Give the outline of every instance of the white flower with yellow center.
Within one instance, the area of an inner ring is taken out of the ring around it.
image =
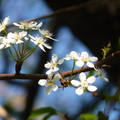
[[[14,43],[19,44],[19,43],[23,43],[23,40],[22,40],[27,34],[27,32],[25,31],[20,32],[10,33],[11,34],[11,38],[14,39]]]
[[[48,38],[52,40],[59,41],[56,39],[52,38],[53,34],[48,31],[49,30],[41,29],[43,30],[39,29],[39,31],[43,36],[44,38]]]
[[[49,73],[55,72],[59,70],[58,65],[61,65],[64,61],[64,59],[62,59],[58,60],[58,55],[57,54],[53,54],[52,57],[52,58],[51,62],[47,62],[45,65],[45,67],[49,69],[46,73],[47,74],[51,74]]]
[[[90,55],[86,52],[82,52],[78,60],[77,62],[76,60],[76,64],[78,67],[82,67],[85,63],[88,67],[90,67],[94,68],[94,64],[91,62],[94,62],[98,60],[98,58],[97,57],[93,57],[89,56]]]
[[[0,32],[6,29],[6,24],[7,26],[10,22],[10,18],[8,17],[7,17],[3,20],[4,21],[0,23]]]
[[[13,45],[14,43],[14,39],[12,39],[11,33],[8,33],[7,36],[3,37],[0,37],[0,49],[4,49],[10,47],[12,43]]]
[[[40,29],[41,25],[42,27],[42,22],[40,22],[37,26],[37,22],[33,21],[30,22],[26,21],[22,21],[18,23],[13,23],[14,25],[19,27],[21,29],[25,29],[25,30],[29,29],[32,30],[36,30]]]
[[[71,51],[69,55],[68,53],[64,59],[66,60],[70,60],[73,59],[74,60],[78,60],[79,57],[77,52],[73,51]]]
[[[38,84],[42,86],[46,86],[47,88],[45,90],[45,94],[49,95],[53,89],[54,92],[55,91],[57,91],[58,87],[55,83],[55,81],[57,81],[62,77],[58,74],[55,74],[53,78],[53,73],[52,73],[48,75],[48,80],[44,79],[40,79],[38,82]]]
[[[52,47],[44,42],[47,40],[45,40],[41,37],[35,36],[37,37],[34,37],[30,35],[28,36],[33,39],[30,40],[35,44],[39,46],[44,52],[46,52],[43,46],[44,46],[49,49],[52,49]]]
[[[75,86],[81,86],[77,88],[75,92],[75,93],[79,95],[83,94],[84,90],[87,89],[89,90],[87,91],[93,92],[97,90],[97,87],[92,85],[89,85],[93,83],[94,83],[96,79],[95,76],[91,76],[87,78],[86,77],[85,72],[84,74],[83,72],[79,74],[79,77],[80,81],[74,80],[71,81],[71,84]]]

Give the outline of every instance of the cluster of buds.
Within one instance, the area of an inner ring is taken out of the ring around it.
[[[45,92],[45,94],[49,95],[50,94],[52,90],[57,92],[58,88],[62,88],[70,86],[74,88],[76,88],[75,93],[79,95],[83,94],[85,92],[83,91],[88,91],[93,92],[97,90],[97,87],[93,85],[92,85],[96,80],[96,78],[100,76],[104,80],[108,82],[108,80],[107,78],[103,76],[103,72],[101,69],[97,69],[94,65],[94,61],[95,63],[98,59],[97,57],[91,56],[86,52],[78,53],[74,51],[71,51],[70,53],[66,55],[67,56],[59,60],[58,59],[58,55],[53,53],[51,61],[46,63],[44,66],[49,70],[47,71],[46,72],[47,76],[47,80],[45,79],[40,79],[38,82],[39,85],[44,86],[46,87]],[[11,18],[7,17],[0,23],[0,32],[5,32],[5,34],[4,36],[0,36],[0,49],[3,49],[8,48],[10,52],[11,55],[16,62],[16,73],[19,73],[23,62],[26,59],[39,47],[45,52],[46,52],[44,48],[45,47],[49,49],[53,49],[51,48],[53,47],[46,43],[47,39],[52,39],[50,40],[59,41],[51,37],[54,35],[47,30],[43,29],[41,29],[41,27],[43,23],[41,21],[38,25],[38,23],[34,21],[29,22],[27,21],[23,21],[18,23],[14,23],[12,24],[16,26],[20,28],[18,29],[23,29],[23,31],[18,32],[7,32],[6,26],[10,23],[10,19]],[[66,59],[66,61],[71,60],[73,60],[73,65],[70,76],[67,78],[65,78],[65,77],[60,71],[59,65],[62,65]],[[91,76],[87,77],[87,75],[83,72],[81,72],[84,66],[87,66],[91,68],[97,73],[95,76]],[[28,47],[30,42],[33,42],[35,45],[35,47],[29,51],[27,51]],[[38,30],[40,34],[41,35],[32,36],[32,30]],[[75,67],[76,66],[80,68],[79,72],[75,75],[73,77],[73,75]],[[59,86],[55,83],[58,81],[60,82],[62,86]],[[74,79],[78,76],[79,76],[80,81]],[[13,50],[15,51],[13,55]],[[12,51],[11,48],[11,47],[13,47]],[[18,45],[16,48],[16,44]]]

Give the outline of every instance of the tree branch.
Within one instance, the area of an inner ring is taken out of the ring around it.
[[[34,79],[32,80],[46,79],[47,77],[47,75],[45,74],[25,74],[21,73],[17,74],[16,73],[12,73],[10,74],[0,74],[0,80],[4,80],[19,79]],[[104,59],[99,61],[94,64],[96,67],[101,68],[108,68],[109,66],[110,65],[106,65],[104,64],[108,64],[106,63],[118,57],[120,57],[120,51],[118,51],[113,53],[112,54]],[[81,72],[86,72],[92,70],[93,70],[93,68],[85,67],[83,68],[82,68]],[[70,76],[71,71],[67,71],[62,73],[63,75],[63,76],[67,77]],[[77,74],[80,70],[81,68],[77,69],[76,68],[73,72],[73,75]]]
[[[82,8],[88,7],[94,4],[97,4],[98,2],[101,2],[102,0],[93,0],[85,3],[82,3],[83,4],[75,5],[75,6],[67,7],[67,8],[60,9],[55,11],[49,14],[48,14],[41,17],[35,18],[35,19],[30,19],[25,21],[31,22],[30,21],[37,21],[42,19],[45,19],[46,18],[54,17],[58,15],[62,14],[67,12],[73,11],[78,9],[82,9]],[[7,26],[8,28],[13,26],[15,26],[12,24]],[[104,1],[104,0],[103,1]]]

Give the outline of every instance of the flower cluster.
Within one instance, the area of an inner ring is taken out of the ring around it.
[[[25,42],[25,40],[29,40],[38,46],[45,52],[44,46],[45,47],[49,49],[53,48],[49,45],[45,43],[46,41],[46,39],[51,39],[57,41],[56,39],[52,38],[52,32],[51,34],[48,30],[44,31],[46,30],[41,30],[40,27],[41,27],[43,23],[41,21],[38,25],[37,22],[33,21],[29,22],[28,21],[24,21],[17,23],[13,23],[14,25],[19,27],[19,28],[24,30],[24,31],[23,31],[21,32],[16,32],[12,33],[12,32],[7,33],[6,28],[6,24],[7,26],[10,22],[10,18],[8,17],[6,17],[0,25],[0,32],[3,31],[5,31],[6,35],[7,36],[3,36],[1,37],[0,35],[0,49],[6,48],[12,46],[14,44],[19,44]],[[26,33],[28,32],[26,31],[25,30],[29,30],[27,29],[32,30],[38,30],[42,36],[42,37],[38,35],[36,36],[35,37],[30,34]]]
[[[48,49],[52,49],[52,45],[51,47],[47,42],[46,44],[47,40],[47,39],[51,39],[57,41],[57,40],[51,37],[54,35],[47,30],[42,30],[41,28],[43,23],[41,21],[38,25],[38,23],[34,21],[23,21],[18,23],[14,23],[12,24],[18,27],[18,28],[23,30],[24,31],[19,30],[21,31],[9,32],[7,32],[6,26],[10,23],[10,19],[11,18],[7,17],[0,23],[0,32],[4,32],[5,34],[2,36],[0,36],[0,49],[3,49],[8,48],[10,52],[11,55],[16,62],[16,69],[15,67],[16,73],[20,73],[21,67],[24,60],[28,58],[38,47],[45,52],[46,52],[45,47]],[[33,30],[36,30],[41,34],[33,36],[32,33]],[[36,45],[30,50],[28,50],[31,41],[33,43]],[[10,48],[13,47],[13,49]]]
[[[93,92],[97,90],[97,87],[93,85],[92,85],[96,80],[96,78],[100,76],[102,79],[108,82],[108,80],[105,76],[104,78],[103,72],[101,69],[97,69],[97,68],[94,64],[98,59],[97,57],[91,56],[86,52],[78,53],[74,51],[71,51],[70,53],[66,55],[67,56],[61,59],[58,59],[58,55],[57,54],[53,54],[50,62],[48,62],[43,66],[48,69],[46,72],[47,76],[47,80],[45,79],[40,79],[38,82],[39,85],[44,86],[46,87],[45,92],[45,94],[49,95],[50,94],[52,90],[57,92],[58,88],[63,88],[69,86],[76,88],[75,93],[79,95],[83,94],[85,92],[83,91],[88,91]],[[53,34],[48,31],[49,30],[41,29],[43,23],[41,21],[38,25],[38,23],[34,21],[27,22],[29,21],[24,21],[17,23],[12,23],[20,29],[22,29],[22,31],[11,32],[7,32],[6,26],[10,23],[10,19],[11,18],[7,17],[0,23],[0,32],[4,32],[5,34],[4,36],[0,36],[0,49],[3,49],[8,48],[10,52],[11,55],[16,62],[16,73],[19,73],[21,68],[21,66],[25,59],[27,59],[38,47],[45,52],[46,52],[45,47],[48,49],[52,49],[52,45],[51,47],[47,42],[46,44],[47,39],[52,39],[50,40],[59,41],[53,38]],[[66,59],[66,61],[73,60],[73,66],[69,77],[66,78],[60,71],[59,65],[62,65]],[[87,66],[93,69],[97,74],[98,75],[86,77],[88,76],[83,72],[82,73],[82,68],[85,66]],[[31,42],[35,44],[35,47],[28,51],[29,43]],[[33,30],[35,30],[39,31],[40,35],[37,35],[33,36],[32,33]],[[79,67],[79,70],[77,74],[74,74],[74,72],[75,66]],[[74,79],[78,76],[79,76],[80,81]],[[57,82],[59,81],[60,82],[62,86],[58,86]],[[10,48],[13,47],[13,49]],[[13,51],[14,49],[14,53]]]
[[[52,56],[52,60],[44,65],[45,67],[45,68],[49,69],[46,73],[48,77],[47,80],[43,79],[40,79],[38,83],[38,84],[42,86],[46,86],[47,88],[45,90],[45,94],[49,95],[51,92],[51,90],[55,91],[59,88],[64,88],[64,83],[66,84],[65,86],[70,86],[76,88],[75,93],[79,95],[83,94],[85,92],[83,91],[88,91],[93,92],[97,90],[97,87],[93,85],[92,85],[96,80],[96,78],[100,76],[101,77],[106,81],[108,81],[108,79],[104,77],[103,78],[103,73],[101,69],[98,69],[95,67],[93,62],[95,62],[99,59],[97,57],[91,56],[86,52],[82,52],[81,54],[74,51],[71,51],[69,55],[68,53],[63,59],[58,60],[58,56],[57,54],[53,54]],[[60,71],[59,66],[63,64],[64,60],[72,60],[74,61],[72,71],[71,69],[71,74],[69,78],[65,78]],[[85,73],[80,71],[82,70],[82,68],[86,65],[94,70],[97,74],[98,75],[94,76],[87,77]],[[72,75],[74,70],[75,64],[78,67],[80,67],[80,70],[76,76],[72,77],[74,75]],[[63,86],[59,86],[54,82],[56,81],[60,81]],[[74,79],[77,77],[78,74],[79,76],[80,81]],[[58,74],[54,74],[54,72],[58,72]],[[61,82],[63,80],[65,81],[63,82],[65,83]]]

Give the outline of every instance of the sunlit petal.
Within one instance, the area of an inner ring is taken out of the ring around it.
[[[75,93],[79,95],[83,94],[84,90],[82,87],[80,87],[76,89],[75,92]]]
[[[72,85],[79,86],[80,84],[80,82],[76,80],[72,80],[71,83]]]
[[[92,85],[90,85],[86,88],[90,91],[93,92],[97,90],[97,87]]]

